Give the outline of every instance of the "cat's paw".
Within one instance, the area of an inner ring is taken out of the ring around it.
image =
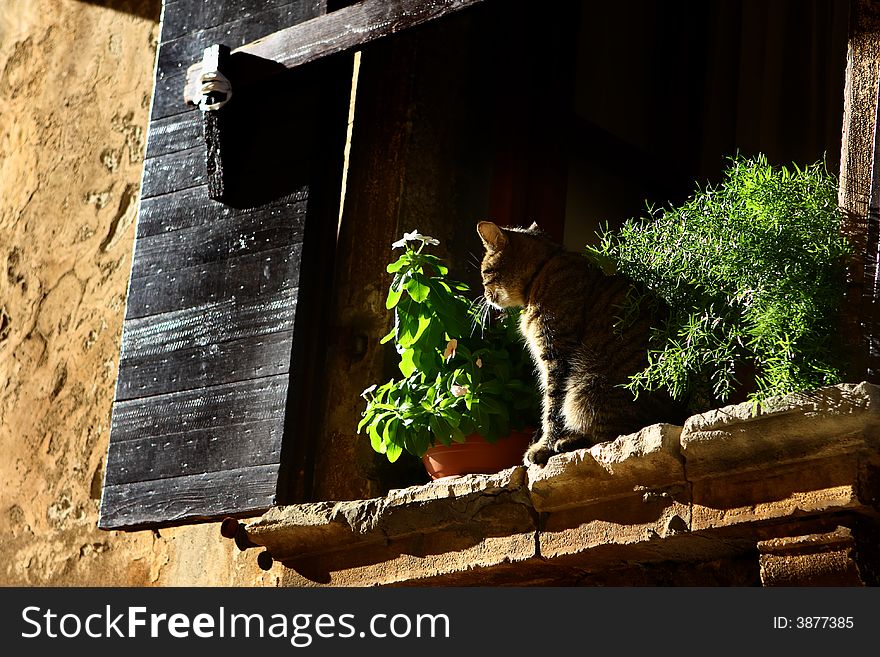
[[[548,446],[546,441],[541,440],[531,445],[525,453],[523,460],[525,466],[535,465],[544,466],[554,453]]]
[[[569,434],[562,437],[555,441],[552,446],[553,453],[562,453],[590,447],[602,441],[592,436],[586,435]]]

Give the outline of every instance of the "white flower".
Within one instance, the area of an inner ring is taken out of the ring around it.
[[[450,389],[454,397],[460,397],[465,395],[469,393],[469,389],[468,386],[462,386],[457,384],[453,384]]]
[[[402,239],[392,244],[392,249],[405,247],[407,242],[411,241],[416,242],[422,242],[422,244],[435,245],[439,245],[439,240],[431,237],[422,235],[416,230],[409,233],[405,233]]]

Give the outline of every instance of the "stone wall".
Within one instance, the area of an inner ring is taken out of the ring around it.
[[[162,0],[4,0],[0,5],[0,454],[0,511],[2,515],[0,585],[275,585],[279,576],[261,570],[219,537],[216,524],[134,533],[103,532],[96,527],[133,240]]]

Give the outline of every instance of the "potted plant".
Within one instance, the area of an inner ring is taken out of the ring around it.
[[[454,473],[438,465],[438,452],[449,446],[453,456],[482,451],[487,444],[496,446],[492,453],[507,454],[499,464],[475,463],[456,473],[493,472],[519,463],[532,435],[528,428],[537,425],[539,401],[532,365],[516,326],[516,317],[506,313],[493,318],[481,295],[477,303],[469,300],[467,284],[449,278],[449,269],[439,257],[425,251],[427,246],[439,244],[438,240],[413,231],[391,246],[404,252],[386,268],[393,277],[387,294],[386,307],[394,316],[394,327],[380,342],[392,342],[397,352],[400,376],[367,388],[362,394],[367,403],[357,431],[368,435],[373,449],[394,463],[404,451],[423,459],[433,479]]]

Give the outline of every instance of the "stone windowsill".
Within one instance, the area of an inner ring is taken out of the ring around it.
[[[681,427],[659,424],[591,448],[554,456],[545,467],[517,467],[492,475],[469,475],[393,491],[383,498],[277,507],[242,527],[247,538],[308,580],[330,585],[556,583],[624,569],[635,564],[719,562],[758,552],[763,544],[772,554],[780,537],[840,535],[840,518],[876,519],[878,508],[878,448],[880,444],[880,387],[864,383],[839,385],[781,398],[754,414],[752,403],[733,405],[691,417]]]

